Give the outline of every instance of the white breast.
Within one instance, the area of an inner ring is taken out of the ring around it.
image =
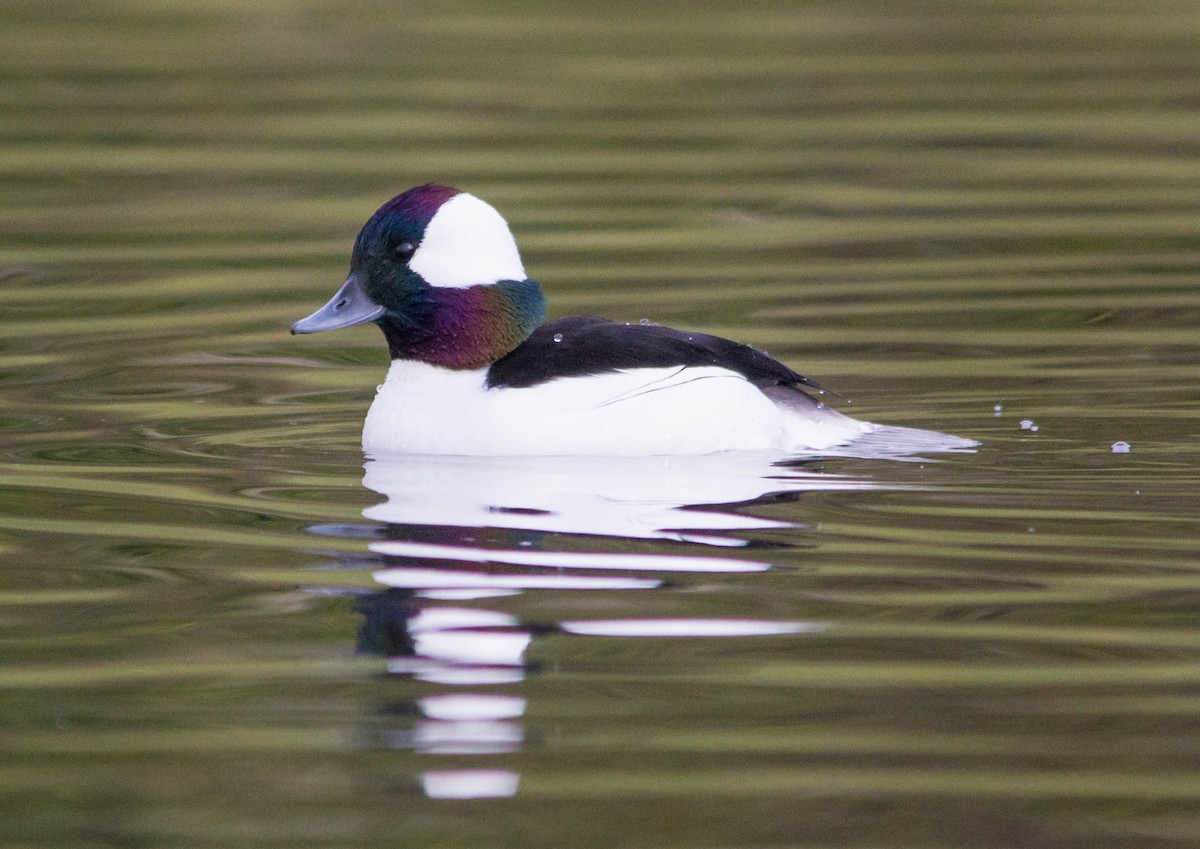
[[[737,373],[716,367],[635,369],[607,375],[560,379],[528,388],[486,389],[486,370],[454,371],[418,362],[394,360],[367,416],[362,441],[366,452],[480,455],[607,455],[700,454],[726,450],[786,450],[821,449],[847,441],[876,428],[822,407],[783,410]]]

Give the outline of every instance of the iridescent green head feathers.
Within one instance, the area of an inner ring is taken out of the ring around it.
[[[412,188],[384,204],[364,225],[355,242],[350,273],[344,285],[323,308],[292,326],[293,333],[319,332],[374,321],[385,333],[393,359],[414,359],[454,369],[482,368],[513,350],[545,319],[545,302],[538,283],[526,277],[515,242],[503,218],[491,206],[469,194],[445,186],[430,184]]]

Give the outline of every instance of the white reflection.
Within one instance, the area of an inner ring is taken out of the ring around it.
[[[560,568],[654,571],[718,572],[727,573],[765,571],[770,565],[764,562],[723,558],[668,555],[518,550],[500,550],[404,541],[387,541],[372,544],[368,547],[377,553],[405,558],[448,560],[460,562],[495,563]]]
[[[429,798],[442,799],[506,798],[516,795],[519,782],[519,775],[511,770],[447,770],[429,771],[422,773],[420,777],[424,792]]]
[[[386,525],[389,538],[368,544],[383,566],[372,573],[381,590],[355,604],[365,617],[359,636],[360,650],[385,656],[389,672],[459,690],[423,696],[417,703],[420,713],[396,711],[405,724],[375,735],[374,740],[427,755],[488,756],[511,754],[525,746],[525,698],[468,690],[520,684],[531,668],[526,659],[534,634],[554,631],[604,637],[681,638],[765,637],[818,632],[824,627],[815,622],[693,618],[617,619],[523,622],[512,614],[475,607],[469,602],[539,590],[648,591],[687,581],[685,574],[704,575],[703,585],[714,586],[719,574],[750,574],[770,569],[769,562],[741,557],[695,555],[686,546],[634,544],[615,547],[593,537],[682,542],[726,549],[746,545],[745,532],[797,527],[791,523],[743,514],[744,507],[773,494],[875,489],[873,482],[777,465],[778,456],[733,453],[698,457],[620,458],[493,458],[410,456],[369,460],[363,485],[386,496],[386,502],[364,510],[364,517]],[[420,775],[425,795],[440,799],[503,798],[517,793],[518,774],[507,769],[431,770]],[[603,612],[620,611],[620,599],[602,596]],[[573,616],[588,615],[589,609],[578,601],[567,606]]]
[[[509,666],[522,666],[524,653],[531,639],[531,634],[519,632],[448,630],[427,632],[415,634],[415,652],[422,657],[462,665]]]
[[[396,525],[511,529],[695,542],[725,546],[741,544],[741,540],[696,531],[738,531],[791,527],[789,523],[718,510],[684,511],[681,506],[735,504],[753,501],[769,493],[868,489],[874,486],[861,480],[776,465],[781,456],[732,452],[700,456],[625,458],[577,457],[540,458],[424,456],[380,457],[367,461],[363,485],[388,497],[385,503],[364,510],[366,518]]]
[[[431,719],[454,721],[500,720],[517,718],[524,715],[527,703],[525,699],[517,696],[474,694],[445,694],[424,697],[418,700],[418,705],[422,713]]]
[[[724,637],[767,636],[804,633],[820,633],[827,629],[823,623],[800,621],[774,621],[715,619],[624,619],[620,620],[594,620],[561,622],[560,627],[568,633],[597,636],[667,638],[678,637]]]
[[[399,588],[445,588],[449,587],[526,589],[601,590],[650,589],[661,586],[661,581],[650,579],[616,578],[561,575],[550,574],[540,575],[529,575],[495,574],[441,569],[393,568],[374,572],[373,579],[382,585]]]
[[[408,620],[407,626],[410,633],[433,631],[461,628],[514,627],[518,621],[514,615],[489,610],[465,608],[439,607],[427,607],[421,609]]]
[[[504,684],[520,682],[525,676],[525,654],[532,637],[514,615],[498,611],[464,607],[426,605],[418,601],[413,590],[392,588],[361,597],[355,607],[364,617],[359,630],[358,645],[360,651],[385,656],[389,673],[412,676],[420,680],[456,686]],[[475,716],[484,719],[509,718],[495,708],[490,716],[482,712],[476,702]],[[451,708],[443,706],[443,716],[426,713],[432,719],[446,719]],[[430,702],[432,711],[442,703]],[[460,714],[467,708],[458,702]]]

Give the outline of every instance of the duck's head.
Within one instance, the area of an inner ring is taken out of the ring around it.
[[[374,322],[384,331],[393,359],[415,359],[455,369],[479,368],[494,362],[520,344],[544,319],[545,303],[538,283],[527,278],[514,239],[504,219],[493,207],[469,194],[446,186],[430,184],[412,188],[384,204],[364,225],[355,241],[349,277],[325,306],[292,325],[292,333],[312,333]]]

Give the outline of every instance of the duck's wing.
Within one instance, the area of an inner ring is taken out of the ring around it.
[[[814,381],[801,375],[764,353],[746,345],[712,335],[684,331],[653,324],[626,324],[589,316],[577,316],[554,320],[541,326],[523,343],[488,369],[487,380],[488,387],[527,388],[557,379],[606,374],[643,368],[686,367],[719,367],[738,374],[768,394],[790,389],[797,392],[800,386],[825,391]]]

